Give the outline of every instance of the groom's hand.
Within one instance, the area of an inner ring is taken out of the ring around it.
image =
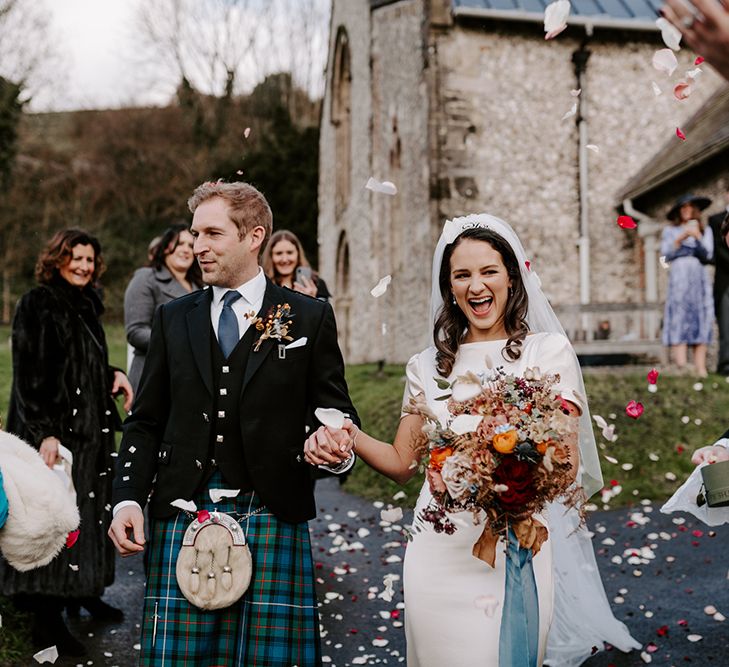
[[[141,508],[137,505],[131,505],[122,508],[117,512],[112,521],[108,531],[108,535],[121,556],[124,557],[135,554],[144,550],[145,539],[144,536],[144,516]]]
[[[322,426],[304,442],[304,453],[306,461],[312,465],[319,465],[336,466],[350,458],[353,442],[347,430],[343,429],[333,429],[329,427]]]

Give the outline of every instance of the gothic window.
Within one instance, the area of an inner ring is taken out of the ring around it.
[[[337,33],[334,54],[331,97],[332,101],[331,121],[335,128],[335,214],[337,218],[345,210],[349,202],[351,182],[351,60],[347,33],[344,28],[340,27]]]
[[[349,248],[346,233],[342,232],[338,240],[336,263],[336,290],[335,294],[336,300],[337,323],[342,351],[346,360],[350,349],[350,333],[349,329],[350,323],[351,296],[350,289],[350,267]]]

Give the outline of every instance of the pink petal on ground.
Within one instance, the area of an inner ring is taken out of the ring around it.
[[[684,141],[686,140],[686,136],[683,131],[679,128],[677,126],[676,131],[676,135],[680,140]]]
[[[624,229],[636,229],[637,225],[632,217],[626,215],[622,215],[618,217],[617,222],[618,226]]]
[[[706,60],[701,56],[697,56],[694,62],[694,66],[698,66],[704,62]]]
[[[659,372],[657,369],[653,368],[647,375],[647,379],[649,383],[653,385],[657,383],[657,380],[659,376]]]

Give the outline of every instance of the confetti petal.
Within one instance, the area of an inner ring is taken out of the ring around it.
[[[209,494],[212,502],[216,503],[220,502],[223,498],[235,498],[240,493],[240,489],[227,489],[213,488],[209,490]]]
[[[548,5],[545,10],[544,19],[544,30],[546,40],[552,39],[562,32],[567,26],[567,19],[570,13],[571,6],[569,0],[557,0]]]
[[[680,140],[684,141],[686,140],[686,136],[682,130],[678,127],[676,129],[676,135]]]
[[[56,646],[54,645],[38,652],[33,655],[33,658],[39,663],[43,663],[47,662],[51,663],[55,663],[59,656],[58,651]]]
[[[652,61],[653,67],[657,70],[665,73],[670,77],[678,66],[677,58],[671,49],[663,49],[655,52]]]
[[[681,81],[674,86],[673,93],[674,96],[677,100],[682,101],[686,99],[690,96],[691,92],[691,85],[685,81]]]
[[[473,415],[463,414],[458,416],[451,422],[450,427],[451,431],[458,435],[461,435],[475,431],[484,417],[481,415]]]
[[[483,595],[476,598],[474,602],[476,608],[484,611],[487,617],[491,618],[494,617],[495,612],[500,603],[496,597],[492,595]]]
[[[656,20],[656,25],[661,31],[661,36],[665,45],[674,51],[680,50],[680,44],[682,36],[680,31],[667,20],[661,17]]]
[[[659,372],[656,368],[652,368],[651,371],[648,372],[647,377],[649,384],[654,385],[657,383],[657,380],[659,376]]]
[[[563,115],[562,120],[565,120],[577,114],[577,103],[575,102],[569,110]]]
[[[706,60],[701,56],[697,56],[694,62],[694,65],[697,66],[703,63]]]
[[[388,274],[379,280],[376,286],[371,289],[370,293],[373,297],[377,298],[385,294],[390,284],[392,279],[391,275]]]
[[[251,130],[251,128],[250,127],[246,127],[243,134],[244,138],[246,138],[246,139],[250,136]]]
[[[375,192],[392,196],[397,195],[397,187],[392,182],[386,181],[380,182],[370,176],[366,184],[365,188]]]
[[[618,226],[624,229],[634,229],[638,226],[631,216],[623,215],[618,217],[617,222]]]
[[[586,149],[590,150],[595,153],[599,153],[599,146],[598,146],[594,144],[588,144],[587,146],[586,144]]]
[[[336,408],[317,408],[314,413],[316,418],[324,425],[333,429],[340,429],[344,427],[345,414]]]
[[[628,416],[634,419],[638,419],[642,415],[644,411],[644,406],[639,402],[634,401],[636,400],[631,400],[626,406],[625,411]]]
[[[211,515],[209,511],[204,509],[197,512],[197,519],[200,523],[204,523],[204,522],[209,520]]]
[[[175,500],[171,502],[171,506],[184,510],[192,512],[196,512],[197,508],[196,504],[192,501],[185,500],[180,498]]]
[[[661,95],[662,91],[656,82],[652,81],[652,87],[654,94],[656,97]]]
[[[390,509],[381,510],[380,515],[382,521],[390,523],[394,523],[402,519],[403,515],[402,509],[398,507]]]
[[[78,539],[80,534],[80,530],[78,529],[68,533],[66,540],[66,548],[70,548],[74,546]]]

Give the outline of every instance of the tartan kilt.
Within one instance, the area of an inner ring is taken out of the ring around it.
[[[236,665],[247,667],[319,667],[321,663],[318,610],[308,523],[291,524],[280,521],[265,509],[259,513],[241,521],[252,556],[253,568],[251,583],[243,597],[231,607],[212,611],[205,611],[189,603],[177,585],[175,568],[184,533],[191,520],[183,511],[167,519],[153,520],[148,548],[147,577],[143,616],[140,665],[147,667],[228,667]],[[254,491],[213,504],[208,489],[228,487],[217,470],[205,489],[194,497],[197,508],[244,514],[254,511],[262,505]]]

